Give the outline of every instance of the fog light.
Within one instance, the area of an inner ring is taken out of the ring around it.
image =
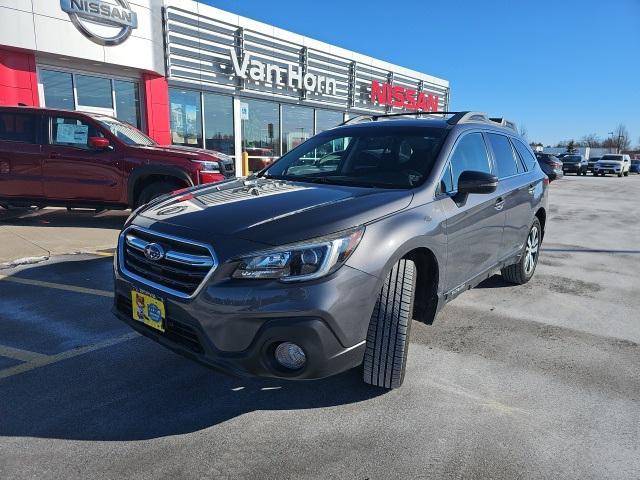
[[[294,343],[289,342],[285,342],[278,345],[274,354],[275,358],[280,365],[291,370],[296,370],[302,368],[306,362],[306,356],[301,347]]]

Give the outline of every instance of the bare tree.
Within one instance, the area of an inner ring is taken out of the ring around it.
[[[626,128],[622,123],[613,131],[613,141],[618,153],[630,149],[630,142],[628,130]]]
[[[581,138],[580,142],[582,146],[587,147],[596,148],[601,146],[601,142],[597,134],[593,133],[585,135]]]
[[[524,125],[520,125],[519,129],[519,133],[522,138],[527,139],[528,132],[526,126]]]

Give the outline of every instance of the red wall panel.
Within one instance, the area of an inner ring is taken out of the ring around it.
[[[145,97],[145,107],[146,121],[149,136],[162,145],[167,145],[171,143],[170,126],[169,99],[169,92],[167,80],[164,76],[148,73],[144,73],[143,78]]]
[[[20,103],[30,106],[39,106],[39,100],[36,69],[35,54],[28,52],[23,52],[14,50],[0,49],[0,105],[16,105]]]

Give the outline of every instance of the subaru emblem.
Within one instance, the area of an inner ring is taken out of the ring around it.
[[[165,252],[161,245],[157,243],[151,243],[146,245],[144,249],[144,253],[146,258],[152,261],[158,261],[163,259],[165,255]]]

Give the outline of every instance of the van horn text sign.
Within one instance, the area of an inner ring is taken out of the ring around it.
[[[243,59],[240,61],[235,50],[230,48],[230,56],[235,75],[241,78],[272,84],[283,87],[295,88],[324,95],[337,95],[336,82],[334,78],[328,77],[307,72],[303,73],[302,67],[295,65],[288,65],[287,69],[278,65],[267,63],[251,58],[250,54],[245,54]]]

